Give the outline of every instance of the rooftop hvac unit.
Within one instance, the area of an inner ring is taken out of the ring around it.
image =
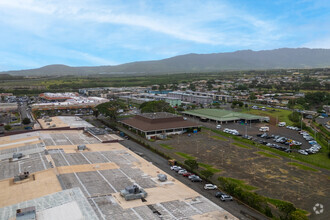
[[[35,206],[32,206],[30,207],[19,209],[16,210],[16,220],[35,220],[36,218],[36,211]]]
[[[138,199],[143,199],[147,197],[147,193],[144,189],[140,188],[136,185],[132,185],[134,186],[129,186],[125,188],[126,189],[120,191],[120,195],[125,198],[126,201]]]
[[[163,182],[167,181],[167,176],[164,174],[158,174],[157,176],[159,181]]]
[[[25,172],[18,174],[20,175],[14,176],[14,182],[22,181],[23,180],[28,179],[30,174],[28,173],[30,172],[26,171]]]
[[[78,145],[77,148],[79,151],[84,151],[86,149],[86,145]]]
[[[13,159],[17,158],[18,159],[22,158],[23,156],[23,154],[18,152],[17,153],[13,153]]]

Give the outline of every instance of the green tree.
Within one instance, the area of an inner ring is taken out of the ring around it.
[[[7,125],[4,126],[5,130],[7,131],[11,130],[12,127],[11,126],[7,124]]]
[[[94,114],[95,118],[98,118],[99,114],[99,111],[96,109],[93,110],[93,116]]]
[[[141,112],[144,113],[161,112],[166,112],[175,113],[175,111],[173,107],[169,105],[170,104],[164,101],[151,101],[149,102],[145,102],[140,105]]]
[[[28,118],[24,118],[22,121],[22,123],[26,125],[31,123],[31,120]]]
[[[187,159],[189,160],[185,160],[184,163],[186,165],[192,170],[198,169],[198,164],[196,160]]]
[[[284,219],[290,219],[288,218],[291,213],[295,211],[296,211],[296,209],[292,203],[286,202],[281,202],[283,203],[279,203],[276,207],[284,214]]]
[[[251,92],[253,93],[250,93],[249,99],[252,100],[258,99],[257,98],[256,96],[255,93]]]
[[[116,120],[118,115],[118,110],[121,109],[125,109],[126,106],[120,102],[116,101],[111,101],[109,102],[103,103],[97,106],[96,107],[97,111],[98,109],[99,113],[101,113],[107,117],[110,117],[110,119]]]
[[[190,83],[189,88],[190,90],[195,91],[196,91],[196,88],[194,84]]]
[[[293,212],[290,214],[290,219],[295,220],[308,220],[308,217],[302,213],[297,210]]]
[[[214,174],[212,171],[207,170],[203,170],[202,169],[201,174],[207,179],[211,178]]]

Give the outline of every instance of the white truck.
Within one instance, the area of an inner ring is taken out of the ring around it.
[[[261,132],[268,132],[269,131],[269,127],[260,127],[259,130]]]
[[[286,126],[286,122],[279,122],[278,126],[281,127],[282,127]]]

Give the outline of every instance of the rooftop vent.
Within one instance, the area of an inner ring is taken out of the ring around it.
[[[14,158],[19,159],[23,157],[23,154],[18,152],[14,152],[16,153],[13,153],[13,159],[16,159]]]
[[[36,210],[34,206],[33,206],[31,207],[30,207],[19,209],[16,210],[16,220],[35,220],[36,218]]]
[[[20,175],[14,176],[14,182],[22,181],[23,180],[28,179],[30,174],[28,173],[30,172],[26,171],[25,172],[18,174]]]
[[[77,148],[79,151],[84,151],[86,149],[86,145],[78,145]]]
[[[163,182],[167,181],[167,176],[164,174],[158,174],[157,176],[159,181]]]

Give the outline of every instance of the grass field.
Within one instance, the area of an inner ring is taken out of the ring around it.
[[[228,134],[218,130],[203,127],[203,129],[209,130],[213,131],[213,132],[224,136],[229,137],[239,142],[246,144],[248,144],[248,146],[254,146],[264,150],[267,151],[274,153],[280,156],[307,163],[321,168],[330,169],[330,161],[327,154],[327,149],[323,146],[319,152],[318,153],[306,156],[298,153],[293,153],[289,154],[285,152],[272,148],[266,147],[268,146],[258,144],[250,140]]]
[[[168,150],[174,149],[174,148],[166,144],[159,144],[160,146],[166,149],[170,149]]]
[[[248,149],[252,149],[252,147],[247,146],[240,143],[231,143],[234,145],[239,147]]]
[[[318,170],[316,169],[314,169],[310,167],[297,163],[293,162],[290,162],[286,164],[293,166],[294,166],[300,169],[308,171],[318,172]]]
[[[262,151],[257,151],[256,153],[260,155],[265,156],[271,158],[279,159],[281,158],[272,154],[267,153]]]
[[[186,159],[194,160],[197,158],[195,157],[194,157],[188,154],[180,152],[175,152],[175,154],[180,156]]]
[[[241,180],[228,177],[223,177],[228,181],[236,184],[243,189],[250,191],[258,189],[257,187],[246,184],[245,181]]]
[[[198,163],[198,165],[206,170],[210,171],[214,173],[222,172],[220,171],[222,170],[214,168],[212,167],[214,166],[203,163]]]
[[[218,136],[210,136],[214,139],[225,141],[229,141],[228,140],[222,137]]]
[[[254,114],[256,115],[267,116],[276,120],[277,118],[277,122],[286,122],[287,125],[293,125],[293,124],[292,120],[291,122],[288,116],[293,112],[289,110],[279,109],[277,109],[266,111],[251,109],[242,109],[242,113]]]

